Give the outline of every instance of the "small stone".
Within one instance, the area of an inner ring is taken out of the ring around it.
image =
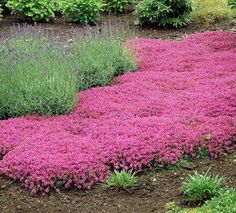
[[[19,205],[17,205],[16,208],[17,210],[21,210],[23,208]]]
[[[0,189],[4,189],[7,188],[7,185],[3,184],[5,185],[2,185],[1,184]]]
[[[183,168],[187,170],[194,170],[195,166],[192,164],[186,164],[188,165],[184,165]]]

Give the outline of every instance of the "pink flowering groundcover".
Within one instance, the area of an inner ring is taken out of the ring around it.
[[[27,187],[34,193],[39,191],[46,193],[53,189],[76,187],[81,188],[89,188],[95,183],[104,181],[109,171],[113,169],[140,169],[151,165],[155,162],[159,164],[174,163],[183,156],[194,153],[196,147],[208,149],[212,157],[216,157],[219,152],[228,150],[233,147],[233,141],[236,131],[236,39],[234,34],[226,32],[209,32],[190,36],[182,41],[166,41],[151,39],[136,39],[134,43],[140,62],[139,70],[116,78],[113,85],[91,89],[78,94],[79,103],[70,115],[66,115],[51,117],[30,116],[0,121],[0,151],[4,156],[0,163],[0,174],[19,180],[23,186]]]

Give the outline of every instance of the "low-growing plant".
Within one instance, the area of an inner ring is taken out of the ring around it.
[[[211,200],[207,201],[202,207],[195,210],[196,213],[212,212],[213,213],[235,213],[236,211],[236,190],[234,189],[228,189],[226,190],[221,190],[219,196],[215,197]]]
[[[168,213],[235,213],[236,211],[236,193],[235,189],[222,189],[224,190],[220,190],[219,195],[215,197],[210,200],[206,201],[206,203],[201,207],[197,208],[185,209],[187,208],[182,208],[179,206],[174,202],[170,202],[165,205],[165,206],[168,211],[165,212]]]
[[[228,0],[195,0],[194,3],[193,10],[190,15],[192,22],[197,23],[209,23],[207,24],[215,23],[222,20],[229,20],[233,18],[236,14],[234,10],[231,9],[228,3]]]
[[[67,53],[60,46],[50,43],[45,39],[40,37],[33,38],[25,36],[23,37],[13,38],[5,42],[0,44],[0,115],[0,119],[32,114],[49,115],[69,113],[76,103],[76,92],[77,82],[75,74],[72,73],[71,66],[70,57],[67,57]]]
[[[143,0],[138,3],[135,12],[137,18],[136,23],[140,25],[155,25],[160,27],[169,25],[175,27],[181,27],[187,24],[187,15],[192,9],[192,1],[190,0]]]
[[[135,178],[136,173],[131,171],[128,172],[124,170],[120,171],[120,172],[115,170],[114,173],[109,176],[106,182],[108,187],[116,187],[120,189],[125,189],[125,190],[130,188],[134,186],[137,182],[136,176]]]
[[[32,0],[26,0],[28,1],[22,0],[9,0],[7,3],[7,7],[15,13],[21,14],[31,21],[41,21],[48,22],[54,18],[55,16],[54,9],[55,11],[55,1],[47,0],[36,0],[38,1]]]
[[[225,179],[222,177],[217,176],[219,175],[213,176],[208,175],[208,173],[209,169],[205,174],[200,174],[196,171],[193,175],[189,175],[189,176],[186,181],[184,181],[182,185],[181,190],[185,197],[187,201],[191,203],[202,202],[212,198],[215,196],[219,195],[220,190],[222,189],[225,183]]]
[[[104,2],[104,8],[106,12],[111,13],[121,13],[127,10],[129,5],[133,2],[130,0],[103,0]]]
[[[62,7],[62,12],[64,16],[69,18],[71,21],[76,22],[83,25],[92,24],[96,24],[100,18],[100,11],[102,7],[102,5],[101,1],[95,0],[65,0]]]

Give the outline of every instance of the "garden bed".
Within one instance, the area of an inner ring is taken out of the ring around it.
[[[235,183],[236,173],[235,169],[236,165],[236,158],[235,154],[232,154],[213,161],[207,161],[198,159],[192,162],[180,170],[160,170],[154,169],[138,174],[138,183],[136,187],[127,191],[119,191],[107,188],[103,185],[97,185],[94,189],[87,191],[79,191],[75,189],[59,193],[52,193],[49,197],[33,196],[27,191],[19,186],[18,182],[14,182],[4,177],[0,177],[0,208],[1,212],[80,212],[87,213],[98,212],[111,213],[115,212],[120,213],[126,212],[133,213],[149,213],[153,212],[158,213],[163,213],[167,210],[164,207],[166,203],[175,201],[180,205],[183,201],[183,197],[180,192],[179,188],[184,179],[195,170],[202,172],[206,172],[211,167],[209,174],[218,174],[227,178],[227,186],[236,188],[236,181]]]
[[[141,169],[154,165],[175,164],[178,160],[187,155],[194,155],[196,151],[207,150],[213,159],[220,153],[228,150],[232,147],[236,129],[235,94],[235,34],[224,32],[211,32],[192,35],[182,41],[166,41],[147,39],[139,39],[134,41],[138,56],[140,60],[140,67],[137,72],[124,74],[114,80],[114,85],[105,87],[99,87],[78,93],[79,103],[70,115],[47,117],[32,116],[10,119],[0,122],[0,151],[4,156],[0,163],[0,173],[20,181],[22,185],[28,188],[34,193],[38,192],[47,193],[52,190],[68,189],[74,186],[79,188],[88,189],[96,183],[104,181],[110,169]]]
[[[101,27],[101,29],[103,25],[111,24],[109,25],[122,27],[123,30],[127,30],[129,34],[131,32],[132,36],[153,38],[170,39],[178,40],[183,39],[186,35],[198,32],[211,31],[229,31],[236,32],[236,25],[235,21],[221,21],[216,23],[206,24],[191,24],[185,27],[179,29],[167,28],[160,29],[151,27],[139,27],[134,24],[135,18],[132,13],[125,13],[127,14],[113,15],[109,15],[103,14],[101,19],[99,23],[95,26],[91,26],[88,28],[94,28]],[[87,31],[87,28],[81,26],[77,24],[70,23],[66,23],[62,18],[58,18],[52,23],[42,23],[35,25],[35,28],[44,28],[50,31],[56,32],[60,35],[63,34],[67,35],[72,33],[75,31],[83,33]],[[19,17],[15,15],[8,15],[3,18],[0,23],[0,36],[2,35],[11,34],[16,29],[12,26],[25,25],[25,21],[21,21]],[[27,23],[33,25],[33,23]]]

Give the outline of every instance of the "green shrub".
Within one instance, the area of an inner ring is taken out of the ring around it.
[[[190,0],[143,0],[141,1],[140,1],[136,8],[135,13],[137,18],[136,23],[142,25],[146,25],[153,24],[159,26],[159,27],[164,26],[182,27],[182,26],[186,25],[187,21],[187,14],[191,11],[192,7],[192,1]]]
[[[229,20],[233,18],[236,14],[234,10],[232,10],[228,4],[228,0],[195,0],[194,3],[194,5],[192,13],[190,14],[191,20],[195,23],[207,23],[212,24],[210,23],[215,23],[222,20]]]
[[[24,15],[28,20],[33,21],[42,21],[47,22],[54,18],[55,16],[54,9],[55,11],[55,2],[50,0],[25,0],[9,0],[7,3],[7,7],[13,11],[14,13],[18,13]]]
[[[79,23],[83,25],[89,24],[93,24],[97,23],[100,18],[100,11],[102,7],[102,3],[100,1],[96,0],[65,0],[63,4],[62,12],[64,16],[68,17],[71,21]]]
[[[232,9],[236,9],[236,0],[229,0],[229,5]]]
[[[113,36],[108,35],[102,36],[97,35],[93,36],[86,36],[85,38],[75,41],[74,48],[73,52],[75,53],[76,61],[78,84],[78,90],[84,90],[96,86],[100,86],[109,84],[114,76],[122,74],[126,71],[132,71],[137,69],[137,63],[133,56],[132,52],[128,48],[124,48],[124,46],[121,40],[117,39]]]
[[[224,178],[217,176],[209,176],[206,171],[204,175],[197,172],[195,172],[194,175],[189,175],[189,176],[185,182],[183,182],[181,189],[182,192],[186,198],[186,201],[194,203],[197,202],[201,202],[212,198],[215,196],[219,195],[220,189],[224,186],[225,180]]]
[[[132,1],[130,0],[103,0],[104,2],[105,7],[104,7],[106,12],[111,13],[121,13],[127,10],[130,3],[131,5]]]
[[[59,45],[48,43],[44,38],[35,38],[21,37],[19,38],[15,38],[5,43],[0,43],[0,119],[32,114],[47,115],[63,114],[70,112],[76,103],[76,91],[77,83],[75,74],[71,72],[71,65],[70,58],[64,50]]]
[[[117,172],[119,171],[114,171],[114,173],[110,176],[108,177],[107,182],[108,187],[116,187],[122,189],[128,189],[132,187],[137,183],[137,178],[136,180],[135,175],[136,173],[131,172],[133,171],[127,172],[123,170],[124,171]]]

